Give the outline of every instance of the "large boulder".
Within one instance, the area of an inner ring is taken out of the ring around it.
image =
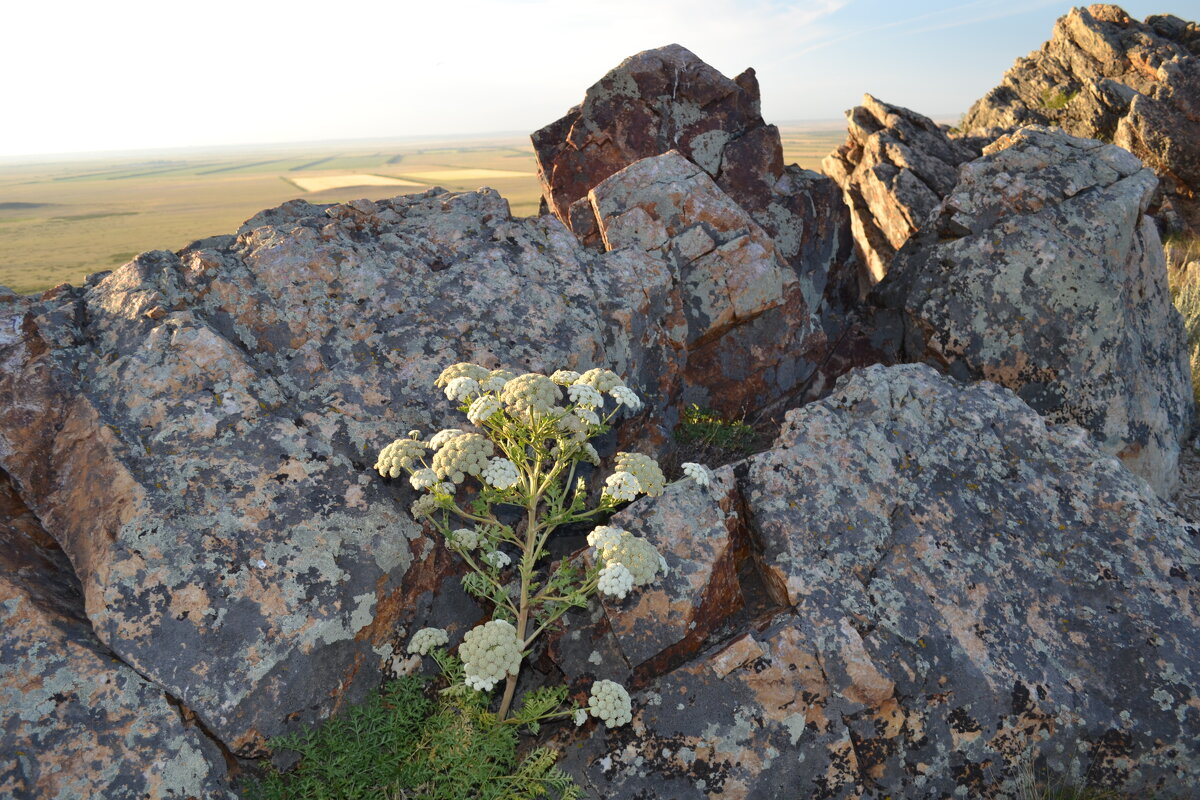
[[[0,796],[8,798],[58,798],[62,800],[89,800],[93,798],[183,799],[192,797],[233,799],[222,751],[176,707],[168,694],[117,659],[95,636],[84,614],[80,588],[64,556],[16,494],[7,476],[0,472],[0,708],[5,709],[0,724]]]
[[[313,722],[377,685],[395,627],[406,623],[453,566],[406,510],[415,496],[404,479],[384,482],[371,469],[378,448],[414,427],[425,431],[464,421],[431,383],[443,367],[463,359],[516,371],[612,367],[648,400],[648,411],[621,431],[645,449],[666,441],[680,388],[682,342],[663,321],[683,316],[670,272],[662,260],[631,250],[601,256],[586,250],[554,219],[514,220],[504,200],[491,191],[455,195],[435,191],[386,201],[317,207],[298,200],[254,217],[236,235],[201,241],[176,254],[152,251],[80,288],[61,287],[37,299],[0,293],[0,465],[68,557],[82,587],[86,615],[103,645],[195,716],[237,755],[259,754],[264,738]]]
[[[965,133],[994,137],[1024,125],[1056,125],[1075,135],[1100,139],[1129,149],[1157,172],[1177,208],[1164,209],[1176,224],[1200,233],[1200,216],[1195,201],[1200,185],[1200,25],[1169,15],[1154,15],[1139,23],[1116,5],[1099,4],[1074,9],[1056,21],[1051,38],[1039,50],[1017,60],[998,85],[972,106],[960,126]]]
[[[671,45],[630,56],[586,91],[583,102],[561,118],[532,135],[545,202],[549,210],[590,246],[604,248],[603,213],[589,193],[605,180],[641,160],[675,151],[699,168],[772,239],[779,254],[798,282],[810,287],[807,313],[824,335],[798,355],[811,362],[840,366],[856,357],[847,354],[855,341],[853,312],[860,294],[859,262],[854,257],[849,217],[836,184],[818,173],[784,165],[779,130],[761,117],[758,84],[751,68],[731,80],[679,45]],[[736,362],[745,343],[731,340],[733,353],[721,357],[728,363]],[[814,377],[818,394],[827,390],[831,379],[825,373]],[[761,379],[769,385],[773,378],[769,372]],[[843,353],[833,354],[840,342]],[[776,397],[787,390],[776,388]]]
[[[893,256],[956,183],[958,166],[980,156],[980,146],[971,140],[950,138],[947,133],[930,119],[905,108],[885,103],[866,93],[862,104],[846,112],[848,133],[847,141],[823,160],[823,169],[841,188],[850,214],[855,243],[875,283],[882,279]]]
[[[962,379],[987,379],[1011,388],[1035,409],[1055,422],[1074,422],[1087,429],[1102,449],[1117,456],[1165,497],[1178,485],[1177,454],[1192,425],[1194,405],[1182,320],[1171,303],[1161,242],[1152,219],[1145,213],[1157,183],[1154,173],[1123,149],[1035,126],[1006,136],[985,148],[985,156],[961,168],[958,184],[894,259],[888,275],[876,290],[876,300],[886,311],[879,316],[881,331],[889,331],[901,360],[928,362]]]
[[[680,333],[687,346],[684,402],[715,408],[733,417],[807,384],[821,364],[813,355],[829,349],[825,336],[809,312],[820,303],[820,293],[810,280],[797,278],[769,235],[698,166],[675,150],[662,155],[643,159],[603,180],[589,194],[606,250],[630,248],[664,259],[678,284],[685,329]]]
[[[774,448],[720,471],[709,489],[684,480],[659,498],[638,500],[613,520],[655,541],[671,569],[665,583],[623,600],[604,600],[600,635],[573,629],[580,641],[600,643],[583,663],[584,680],[635,669],[634,718],[629,727],[560,732],[567,765],[592,797],[750,798],[992,797],[1017,790],[1022,774],[1036,770],[1069,784],[1120,787],[1129,792],[1182,797],[1200,778],[1200,527],[1186,522],[1075,425],[1053,425],[1008,390],[988,382],[965,385],[924,365],[900,365],[853,372],[830,397],[790,412]],[[729,583],[747,561],[774,599],[774,610],[737,623],[754,587],[741,578],[741,598]],[[669,599],[676,590],[710,613],[685,613]]]

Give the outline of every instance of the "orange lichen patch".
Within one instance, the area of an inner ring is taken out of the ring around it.
[[[852,682],[850,686],[844,687],[841,691],[847,698],[872,708],[879,707],[894,694],[895,686],[894,682],[881,673],[865,649],[861,638],[848,619],[842,618],[840,625],[842,642],[839,653],[847,673]]]
[[[1022,349],[1009,354],[1010,360],[997,363],[993,362],[981,364],[982,378],[1010,388],[1018,388],[1030,382],[1043,382],[1052,383],[1058,379],[1057,371],[1049,367],[1031,364],[1029,353]]]
[[[169,609],[169,613],[177,619],[187,618],[197,623],[201,620],[204,614],[210,607],[209,597],[203,588],[194,584],[188,584],[174,590],[172,594]]]

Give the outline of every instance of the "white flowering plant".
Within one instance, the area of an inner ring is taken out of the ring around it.
[[[618,413],[639,411],[643,401],[614,372],[604,369],[521,374],[460,362],[445,369],[434,382],[478,430],[446,429],[425,439],[416,430],[384,447],[374,468],[390,479],[408,475],[411,486],[421,494],[410,510],[417,519],[427,519],[471,569],[462,582],[467,592],[493,605],[492,619],[467,633],[453,662],[441,649],[449,639],[426,628],[414,635],[408,652],[433,655],[444,668],[452,663],[466,690],[488,692],[505,683],[496,718],[501,723],[525,725],[535,732],[543,720],[571,718],[580,725],[591,715],[614,727],[631,719],[629,693],[613,681],[596,681],[587,705],[565,706],[567,687],[530,691],[510,717],[520,666],[537,638],[571,608],[585,607],[598,592],[623,599],[635,586],[646,586],[668,567],[651,542],[618,528],[600,525],[587,538],[595,553],[588,567],[563,558],[551,569],[547,541],[562,525],[597,522],[640,495],[661,496],[667,483],[658,464],[648,455],[620,452],[597,503],[589,508],[586,480],[576,474],[581,461],[600,466],[600,456],[588,440],[607,431]],[[698,464],[687,475],[706,486],[712,474]],[[496,514],[499,507],[522,510],[515,524],[511,514]]]

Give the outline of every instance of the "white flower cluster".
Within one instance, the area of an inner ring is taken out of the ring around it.
[[[536,373],[526,373],[507,382],[500,394],[500,399],[507,410],[517,416],[526,417],[532,413],[547,414],[553,409],[561,398],[561,390],[549,377]]]
[[[461,362],[452,365],[443,370],[435,382],[435,386],[439,388],[446,388],[454,380],[463,377],[469,378],[477,383],[486,380],[490,374],[488,369],[478,365],[470,363]]]
[[[501,457],[492,457],[479,476],[485,483],[495,488],[503,490],[511,488],[517,484],[520,478],[517,467],[511,460]]]
[[[605,565],[599,573],[597,588],[603,594],[623,599],[633,587],[634,581],[632,573],[622,564],[614,561]]]
[[[590,385],[582,383],[576,383],[567,387],[568,397],[571,403],[583,408],[590,409],[595,409],[603,405],[604,400],[600,392]]]
[[[640,483],[631,473],[620,471],[614,473],[606,478],[606,486],[601,495],[610,497],[617,502],[632,501],[641,491]]]
[[[588,437],[587,423],[576,413],[568,413],[564,408],[556,407],[551,411],[558,419],[557,426],[561,435],[577,442],[584,442]],[[577,411],[586,411],[586,409],[577,409]]]
[[[448,439],[435,454],[432,460],[432,468],[438,477],[447,479],[456,484],[463,482],[465,474],[478,476],[487,464],[494,451],[494,447],[491,441],[483,435],[472,433],[463,433]]]
[[[641,400],[629,387],[623,386],[614,387],[610,392],[610,394],[618,404],[624,405],[633,412],[640,410],[644,406]]]
[[[466,412],[468,419],[473,423],[478,425],[502,411],[502,403],[494,396],[489,394],[480,396],[473,401]]]
[[[595,548],[598,560],[606,567],[612,564],[620,564],[630,573],[634,585],[642,586],[648,584],[660,570],[665,573],[665,563],[658,551],[650,542],[625,530],[609,526],[599,526],[588,535],[588,542]]]
[[[627,472],[636,478],[640,491],[648,496],[654,497],[662,495],[665,487],[665,478],[660,467],[654,459],[643,454],[637,453],[617,452],[614,469],[619,472]]]
[[[510,371],[502,369],[497,369],[490,372],[486,378],[480,381],[480,386],[483,391],[490,392],[500,392],[507,383],[515,378],[516,374]]]
[[[394,478],[399,477],[403,470],[410,469],[414,461],[424,457],[426,450],[426,445],[415,438],[400,438],[385,446],[379,454],[374,468],[378,471],[381,476]]]
[[[407,647],[407,653],[414,654],[427,655],[430,650],[436,647],[447,645],[448,639],[448,633],[444,629],[436,628],[422,628],[413,635]]]
[[[431,489],[438,483],[438,477],[433,469],[425,468],[414,471],[410,477],[410,483],[414,489],[418,490]]]
[[[480,691],[489,691],[508,675],[517,676],[522,656],[521,644],[518,640],[515,627],[509,622],[502,620],[493,620],[467,632],[459,649],[459,655],[463,663],[467,685]]]
[[[618,386],[624,386],[623,380],[615,373],[606,369],[595,368],[587,371],[580,376],[574,383],[589,385],[601,393],[608,393]]]
[[[709,487],[715,482],[715,474],[708,468],[702,464],[690,462],[686,462],[681,465],[684,474],[688,477],[693,479],[700,487]]]
[[[418,498],[411,506],[410,512],[415,519],[419,519],[430,516],[436,511],[439,505],[437,497],[433,494],[425,494]]]
[[[608,727],[616,727],[630,722],[632,718],[631,700],[625,688],[618,683],[608,680],[599,680],[594,683],[591,689],[588,704],[590,713],[604,722]]]
[[[483,555],[483,560],[494,567],[501,569],[511,564],[511,559],[505,552],[498,550],[493,550]]]
[[[449,537],[451,545],[464,551],[472,551],[478,546],[480,538],[478,533],[474,529],[462,528],[452,530]]]
[[[464,376],[451,379],[446,386],[444,392],[448,400],[455,401],[463,401],[480,392],[480,384],[475,379]]]
[[[579,380],[581,376],[580,373],[570,370],[563,370],[561,369],[554,372],[550,377],[553,382],[561,386],[569,386]]]
[[[439,432],[429,439],[429,447],[435,451],[438,450],[451,439],[463,433],[461,429],[446,429]]]

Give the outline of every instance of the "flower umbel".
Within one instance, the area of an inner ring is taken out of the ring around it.
[[[448,641],[448,633],[444,629],[427,627],[416,632],[410,640],[407,649],[407,653],[414,654],[427,655],[429,651],[435,647],[444,646]]]
[[[616,727],[630,722],[632,718],[630,698],[627,691],[619,684],[609,680],[599,680],[593,684],[588,702],[589,710],[592,715],[602,720],[608,727]]]
[[[483,691],[490,691],[496,683],[510,675],[514,676],[518,674],[522,653],[516,630],[511,623],[504,620],[492,620],[467,632],[459,649],[459,655],[462,660],[468,686]]]

